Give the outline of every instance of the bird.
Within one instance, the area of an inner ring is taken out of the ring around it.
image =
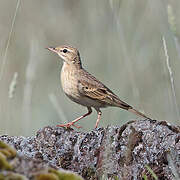
[[[80,53],[77,48],[67,45],[64,45],[56,47],[47,47],[47,49],[57,54],[63,61],[63,65],[61,71],[61,83],[64,93],[73,101],[83,106],[87,107],[88,112],[74,120],[65,124],[60,124],[56,126],[60,127],[64,127],[69,128],[73,126],[77,128],[81,128],[81,126],[74,124],[81,119],[91,114],[93,107],[97,112],[97,120],[95,126],[97,128],[101,118],[102,113],[100,109],[108,107],[118,107],[133,113],[138,116],[142,118],[149,119],[147,116],[133,108],[132,106],[123,101],[114,93],[106,86],[94,76],[87,71],[83,68],[81,60]]]

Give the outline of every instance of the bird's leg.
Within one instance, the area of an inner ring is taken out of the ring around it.
[[[98,117],[96,123],[95,128],[97,128],[100,120],[101,119],[102,111],[101,113],[100,109],[96,109],[97,113],[98,113]]]
[[[81,128],[81,126],[78,126],[73,123],[75,123],[81,119],[91,114],[92,112],[92,111],[91,107],[86,107],[88,108],[88,112],[85,114],[76,119],[71,122],[64,124],[57,125],[57,127],[65,127],[69,128],[69,127],[73,126],[77,128]]]

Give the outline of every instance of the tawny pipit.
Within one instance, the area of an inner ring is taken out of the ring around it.
[[[101,113],[100,108],[104,108],[110,106],[118,107],[129,111],[139,116],[145,118],[149,118],[137,110],[136,110],[131,106],[124,102],[120,100],[118,96],[117,96],[108,88],[102,83],[84,69],[83,68],[81,62],[79,51],[77,49],[70,46],[60,46],[55,48],[51,47],[47,48],[49,50],[56,53],[57,54],[63,59],[63,66],[61,72],[61,81],[63,89],[66,95],[73,101],[86,107],[87,107],[88,111],[87,113],[81,116],[73,121],[66,124],[61,125],[57,125],[57,126],[64,127],[69,127],[73,125],[74,126],[78,128],[80,128],[80,127],[74,124],[76,122],[92,113],[92,107],[97,111],[98,115],[95,128],[98,126],[102,112]]]

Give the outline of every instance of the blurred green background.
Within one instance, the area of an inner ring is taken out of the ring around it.
[[[166,120],[173,124],[180,124],[180,118],[179,114],[180,104],[180,70],[180,10],[180,0],[146,0],[140,0],[136,1],[132,0],[65,0],[38,0],[34,1],[10,0],[0,0],[0,134],[19,135],[32,135],[40,128],[49,125],[55,126],[66,121],[70,121],[87,112],[86,108],[78,105],[70,101],[63,93],[60,83],[60,71],[62,62],[58,56],[46,50],[46,46],[72,45],[80,50],[82,62],[85,68],[110,88],[123,100],[154,119],[161,120]],[[103,114],[100,122],[100,126],[115,125],[121,125],[132,119],[138,119],[136,116],[126,111],[116,108],[102,109]],[[97,116],[94,110],[92,115],[83,119],[78,123],[84,128],[81,130],[88,130],[94,128]]]

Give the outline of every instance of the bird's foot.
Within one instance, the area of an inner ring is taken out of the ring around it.
[[[73,126],[77,128],[83,128],[80,126],[75,125],[75,122],[68,122],[70,123],[55,125],[58,127],[62,127],[71,128],[69,127]]]

